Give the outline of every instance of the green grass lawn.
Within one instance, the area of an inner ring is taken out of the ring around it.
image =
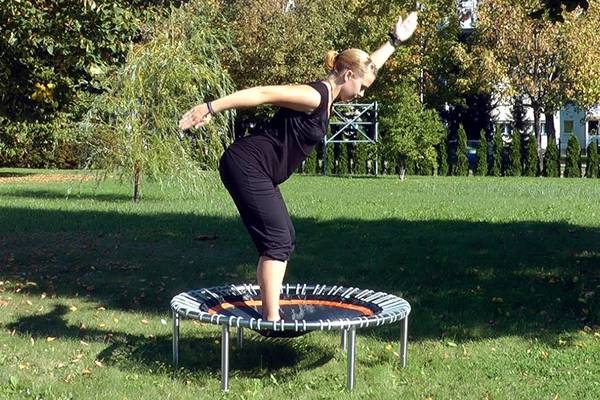
[[[257,255],[226,192],[218,186],[208,186],[205,195],[179,194],[144,182],[142,203],[130,202],[130,187],[111,180],[99,186],[92,181],[69,180],[66,171],[0,170],[0,399],[193,399],[204,398],[261,399],[299,398],[452,399],[600,399],[600,181],[532,178],[473,178],[410,177],[404,183],[393,177],[369,178],[334,178],[295,176],[281,187],[296,228],[297,241],[285,282],[341,284],[386,291],[402,296],[411,303],[408,368],[401,369],[397,355],[400,325],[357,331],[356,390],[346,395],[346,357],[335,332],[316,332],[294,340],[267,341],[249,331],[244,349],[231,349],[230,393],[220,393],[220,328],[184,320],[181,331],[180,369],[171,367],[171,323],[168,301],[185,289],[254,281]]]

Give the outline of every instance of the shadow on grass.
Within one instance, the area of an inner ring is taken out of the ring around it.
[[[163,367],[172,368],[172,336],[150,336],[129,334],[113,330],[96,329],[68,324],[64,317],[70,311],[66,305],[60,303],[47,313],[24,317],[6,326],[8,330],[30,335],[34,340],[44,340],[48,337],[57,337],[68,340],[106,343],[107,347],[97,355],[96,359],[109,365],[115,365],[121,368],[138,368],[143,364],[158,371]],[[231,328],[230,355],[230,365],[231,373],[254,378],[263,378],[269,376],[270,371],[277,371],[277,377],[284,380],[295,376],[294,370],[314,369],[323,365],[333,357],[334,353],[320,346],[315,346],[302,340],[271,340],[252,333],[245,333],[244,347],[240,349],[235,348],[235,330]],[[179,344],[179,366],[189,372],[197,371],[219,373],[221,366],[221,358],[220,336],[204,331],[181,337]]]
[[[35,175],[38,173],[30,172],[0,172],[0,178],[4,178],[21,177]]]
[[[457,340],[473,340],[510,335],[534,336],[580,330],[585,324],[598,324],[600,304],[600,250],[600,229],[575,226],[564,223],[516,222],[496,224],[465,221],[406,221],[391,219],[372,221],[338,219],[331,221],[295,219],[298,241],[287,272],[286,282],[328,283],[368,288],[399,294],[411,303],[410,340],[447,337]],[[105,307],[150,312],[167,312],[170,298],[185,289],[254,281],[256,253],[239,219],[179,214],[140,215],[90,211],[55,211],[5,207],[0,210],[0,279],[22,284],[21,292],[55,294],[59,297],[84,297]],[[385,326],[364,332],[382,340],[397,340],[400,326]],[[37,285],[24,285],[29,280]]]
[[[2,197],[32,199],[51,200],[78,199],[83,199],[104,202],[131,202],[132,200],[130,195],[113,193],[107,194],[88,192],[81,192],[76,186],[70,190],[66,189],[64,191],[50,190],[15,189],[1,195]],[[152,201],[152,198],[144,199]]]

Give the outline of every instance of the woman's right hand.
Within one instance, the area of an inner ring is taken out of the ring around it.
[[[179,122],[179,128],[183,130],[189,129],[193,127],[198,128],[207,124],[211,119],[213,115],[209,112],[208,105],[204,103],[194,107],[184,114]]]

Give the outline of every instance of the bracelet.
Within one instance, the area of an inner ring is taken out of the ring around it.
[[[394,47],[398,47],[397,46],[402,43],[402,41],[396,37],[396,35],[392,32],[388,32],[388,36],[390,37],[389,43]]]
[[[207,109],[208,107],[209,115],[210,113],[212,117],[213,116],[216,114],[212,106],[211,102],[207,102],[206,105],[207,103]]]

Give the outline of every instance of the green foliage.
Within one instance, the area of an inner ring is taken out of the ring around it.
[[[304,173],[309,174],[313,174],[317,173],[317,151],[318,150],[314,149],[310,153],[304,164]]]
[[[353,173],[361,175],[367,174],[367,169],[368,153],[367,146],[373,146],[365,143],[356,143],[354,147],[353,158],[354,163],[353,164]]]
[[[458,176],[469,176],[469,167],[467,153],[467,140],[466,133],[462,124],[458,127],[457,138],[456,161],[453,167],[453,175]]]
[[[523,176],[528,176],[530,177],[539,176],[540,173],[539,168],[539,158],[536,139],[533,134],[530,134],[525,145],[525,153],[524,163]]]
[[[330,143],[326,145],[326,153],[324,163],[325,168],[324,173],[327,175],[332,175],[336,173],[337,172],[335,166],[336,166],[335,159],[334,144]]]
[[[312,2],[308,1],[297,1],[295,7],[283,12],[283,5],[271,0],[236,0],[230,1],[220,0],[225,17],[231,30],[235,46],[239,54],[239,59],[224,54],[228,70],[239,87],[249,87],[270,84],[284,84],[322,79],[325,73],[323,66],[324,53],[328,50],[337,48],[335,41],[346,28],[345,23],[352,18],[351,7],[339,7],[339,3],[331,1]]]
[[[521,133],[519,130],[515,129],[512,134],[511,139],[509,158],[509,162],[508,167],[506,173],[507,176],[521,176],[522,172],[521,147]]]
[[[502,175],[502,160],[504,149],[504,144],[501,131],[499,127],[497,126],[494,133],[493,140],[493,157],[489,175],[498,177]]]
[[[485,130],[482,129],[480,132],[480,141],[479,146],[477,149],[477,159],[476,164],[475,175],[482,176],[486,176],[488,171],[488,150],[487,139]]]
[[[48,118],[47,121],[27,122],[12,122],[0,116],[0,166],[6,166],[36,168],[75,168],[80,166],[80,162],[83,158],[81,142],[85,139],[80,131],[71,124],[68,115],[64,113],[55,113],[52,119]]]
[[[340,143],[339,146],[338,170],[338,174],[342,175],[346,175],[350,172],[349,155],[349,143]]]
[[[444,136],[437,147],[438,161],[438,175],[443,176],[449,176],[448,151],[448,145],[447,136]]]
[[[90,133],[90,167],[103,169],[106,173],[117,172],[124,176],[138,176],[140,172],[149,178],[165,183],[175,181],[190,189],[194,189],[194,179],[201,170],[216,167],[218,160],[229,140],[229,122],[227,114],[219,114],[205,127],[191,131],[187,138],[182,138],[176,123],[180,116],[192,106],[204,100],[222,96],[233,90],[233,83],[220,62],[220,54],[233,51],[226,32],[216,29],[204,2],[198,0],[181,9],[172,9],[170,15],[157,23],[156,34],[152,40],[134,49],[128,56],[126,65],[115,74],[107,78],[105,85],[110,89],[96,98],[83,124]]]
[[[380,143],[381,150],[387,160],[393,160],[397,162],[401,170],[405,168],[408,161],[414,161],[423,165],[431,165],[437,169],[437,164],[435,147],[444,137],[445,130],[437,113],[433,110],[424,109],[415,92],[411,90],[409,86],[401,85],[396,88],[394,93],[395,101],[384,105],[381,112],[382,139]]]
[[[598,178],[600,175],[600,164],[598,150],[598,142],[592,140],[588,146],[587,151],[587,158],[586,177],[591,178]]]
[[[569,137],[566,153],[565,167],[564,176],[570,178],[581,178],[582,174],[581,157],[581,148],[577,138],[574,134]]]
[[[0,4],[0,19],[3,25],[0,34],[0,115],[16,121],[35,121],[48,114],[63,110],[73,102],[79,91],[95,93],[105,88],[99,79],[107,70],[124,62],[131,42],[138,40],[146,29],[145,22],[158,8],[149,1],[109,0],[97,3],[92,0],[82,2],[66,0],[47,1],[43,2],[31,0],[15,1],[2,0]]]
[[[560,163],[558,146],[554,140],[550,140],[545,151],[543,161],[543,175],[547,177],[560,177]]]

